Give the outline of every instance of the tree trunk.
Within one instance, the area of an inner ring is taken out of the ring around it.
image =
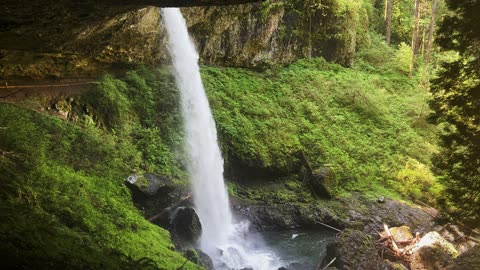
[[[422,32],[421,49],[421,54],[423,57],[425,50],[426,37],[426,33],[427,27],[426,26],[422,26]]]
[[[420,0],[415,0],[414,19],[414,26],[412,34],[412,55],[410,65],[410,76],[413,75],[415,58],[415,55],[417,51],[416,44],[417,46],[418,30],[419,20]]]
[[[386,7],[385,18],[386,30],[385,34],[386,40],[386,42],[389,46],[391,42],[391,28],[392,22],[393,4],[393,0],[387,0]]]
[[[433,0],[431,16],[430,21],[428,41],[427,48],[426,60],[426,64],[428,65],[430,61],[431,50],[433,41],[433,37],[435,25],[435,15],[437,7],[437,0]]]

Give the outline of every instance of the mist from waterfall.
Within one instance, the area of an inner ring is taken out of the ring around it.
[[[247,222],[234,223],[229,204],[228,196],[223,177],[223,160],[217,139],[217,133],[215,123],[203,85],[198,64],[199,57],[194,45],[188,33],[186,22],[178,8],[163,8],[161,13],[169,38],[169,51],[172,57],[176,82],[180,92],[182,114],[184,123],[186,152],[188,153],[188,172],[191,179],[195,208],[202,224],[202,233],[199,245],[214,261],[216,269],[240,269],[249,267],[255,270],[275,270],[279,267],[277,257],[257,240],[249,237]]]

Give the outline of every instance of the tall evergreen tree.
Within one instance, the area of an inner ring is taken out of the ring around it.
[[[475,226],[480,226],[480,21],[477,17],[480,13],[480,0],[446,0],[447,4],[452,13],[444,18],[439,28],[437,39],[438,44],[444,49],[457,51],[459,56],[457,60],[443,64],[437,78],[432,81],[432,89],[433,99],[430,105],[435,112],[434,118],[436,122],[445,126],[441,138],[441,150],[434,160],[434,165],[438,173],[442,175],[446,190],[446,199],[443,204],[449,212],[466,223]]]
[[[391,42],[391,29],[392,25],[393,7],[393,0],[388,0],[386,1],[385,14],[385,22],[386,28],[385,32],[386,42],[389,46]]]
[[[410,65],[410,75],[414,74],[413,73],[415,60],[415,56],[417,51],[417,45],[418,33],[420,17],[420,0],[415,0],[414,3],[414,27],[412,33],[412,41],[411,43],[412,53]]]
[[[433,42],[433,38],[435,25],[436,16],[437,6],[438,0],[433,0],[429,28],[429,32],[427,48],[426,63],[427,64],[429,64],[430,60],[432,46]]]

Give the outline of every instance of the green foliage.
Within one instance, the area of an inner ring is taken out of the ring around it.
[[[127,87],[125,83],[115,79],[109,75],[105,75],[100,80],[100,82],[97,87],[93,88],[84,97],[86,101],[95,111],[96,121],[110,129],[121,128],[124,124],[128,123],[128,114],[130,106],[130,102],[123,93],[125,92]]]
[[[303,45],[303,54],[305,57],[322,56],[328,60],[347,66],[351,65],[357,47],[362,47],[369,43],[368,28],[368,9],[371,8],[371,4],[364,0],[292,0],[269,0],[263,2],[262,6],[261,15],[263,20],[274,14],[281,14],[288,19],[288,23],[280,27],[280,38],[286,43],[290,43],[290,40],[295,40]]]
[[[136,70],[129,71],[123,81],[108,75],[101,77],[98,86],[93,88],[82,97],[82,101],[89,110],[91,118],[87,115],[83,115],[85,127],[90,126],[89,131],[83,136],[101,136],[102,132],[97,127],[105,127],[113,129],[111,135],[118,139],[110,145],[111,148],[120,147],[124,150],[129,149],[136,152],[137,156],[130,158],[129,168],[166,175],[176,178],[185,176],[180,168],[181,164],[177,161],[175,149],[182,144],[181,117],[179,112],[178,93],[173,78],[168,70],[162,69],[152,71],[144,67],[140,67]],[[105,163],[98,160],[85,160],[87,167],[94,163],[101,167]],[[82,157],[89,150],[79,149],[72,158]],[[98,139],[98,144],[95,149],[105,147],[109,144]],[[104,155],[99,155],[98,159],[108,155],[106,150]],[[108,152],[113,153],[113,149]]]
[[[410,63],[412,55],[412,51],[410,46],[403,42],[401,42],[397,51],[395,54],[394,59],[398,66],[398,69],[406,74],[410,71]]]
[[[415,79],[411,79],[400,72],[378,69],[365,62],[356,68],[350,69],[326,62],[322,59],[300,60],[289,67],[258,73],[242,69],[204,67],[202,73],[214,112],[223,152],[227,160],[238,160],[254,168],[263,168],[273,172],[286,174],[297,171],[301,166],[305,166],[301,153],[304,152],[307,159],[314,167],[328,164],[336,170],[342,188],[352,190],[371,190],[376,185],[389,186],[389,180],[393,180],[409,158],[415,159],[424,164],[429,164],[430,155],[434,150],[434,141],[427,141],[422,134],[432,134],[432,128],[429,124],[417,125],[419,116],[410,112],[418,110],[412,100],[426,100],[426,93],[415,88]]]
[[[413,159],[408,159],[404,168],[397,173],[396,182],[392,181],[391,185],[405,197],[409,197],[415,200],[420,200],[431,205],[435,204],[435,200],[441,195],[441,185],[436,180],[432,173],[427,166]]]
[[[480,78],[479,72],[480,68],[478,44],[480,39],[480,23],[477,18],[480,11],[480,1],[446,1],[453,13],[444,18],[439,30],[438,42],[444,49],[456,51],[458,56],[443,64],[437,78],[432,80],[432,89],[433,99],[430,106],[436,111],[432,118],[444,128],[441,137],[441,150],[435,158],[434,163],[436,169],[446,187],[446,199],[442,202],[445,208],[452,216],[460,219],[470,225],[477,227],[480,222]]]
[[[164,71],[139,70],[128,73],[125,82],[108,75],[101,77],[99,83],[85,95],[72,111],[82,112],[82,108],[89,108],[78,116],[78,122],[67,122],[55,117],[7,104],[0,104],[0,170],[0,210],[2,221],[0,228],[0,240],[4,243],[0,251],[3,257],[8,257],[7,265],[26,268],[107,269],[178,269],[186,259],[174,251],[168,232],[146,221],[133,205],[130,193],[124,184],[125,179],[134,169],[168,175],[172,177],[182,177],[173,149],[182,140],[175,108],[176,92],[175,88],[167,90],[171,81]],[[199,269],[196,265],[188,262],[184,269]]]

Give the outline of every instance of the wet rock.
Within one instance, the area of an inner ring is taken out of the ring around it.
[[[197,249],[192,247],[183,251],[183,254],[185,258],[194,263],[202,266],[207,270],[215,270],[212,259],[205,253],[199,249]]]
[[[388,260],[385,260],[386,268],[384,269],[393,270],[409,270],[406,266],[400,263],[396,262],[392,262]]]
[[[337,228],[345,228],[348,223],[343,223],[341,218],[339,218],[335,212],[330,209],[315,205],[308,207],[302,205],[288,204],[278,204],[274,203],[268,204],[250,204],[237,200],[234,197],[231,202],[237,215],[241,216],[241,219],[249,220],[253,229],[260,231],[268,230],[289,229],[300,227],[309,228],[325,228],[317,223],[320,222],[328,224]]]
[[[208,254],[199,249],[195,249],[197,253],[198,257],[200,261],[200,265],[202,266],[207,270],[214,270],[215,268],[213,262],[213,261]]]
[[[334,172],[331,168],[322,167],[312,172],[312,176],[310,177],[309,182],[313,192],[317,195],[321,197],[327,198],[331,198],[336,195],[338,182],[336,176]]]
[[[456,258],[452,264],[446,269],[450,270],[480,270],[480,246],[478,245],[465,252]]]
[[[453,245],[443,238],[438,232],[434,231],[428,233],[424,236],[421,239],[411,251],[413,253],[415,253],[421,249],[425,247],[433,247],[438,248],[444,251],[452,257],[456,257],[458,256],[458,252]]]
[[[437,270],[446,269],[448,265],[452,263],[453,259],[446,251],[441,248],[437,246],[426,246],[428,247],[423,247],[413,254],[410,258],[411,262],[410,263],[410,270]]]
[[[261,231],[265,230],[286,229],[299,227],[308,228],[325,228],[317,222],[325,223],[339,229],[348,228],[352,228],[363,231],[368,234],[373,235],[377,235],[377,231],[383,231],[383,223],[387,224],[391,227],[396,227],[407,225],[410,227],[412,234],[418,232],[422,234],[426,233],[432,230],[435,225],[434,218],[422,210],[422,208],[391,199],[386,199],[384,204],[377,203],[376,201],[354,193],[350,197],[338,198],[327,200],[317,200],[313,203],[308,204],[292,203],[277,203],[268,200],[264,201],[235,198],[230,199],[235,213],[242,218],[250,221],[253,228]]]
[[[457,256],[458,253],[452,244],[447,241],[436,232],[429,232],[423,237],[421,239],[411,251],[412,253],[410,260],[410,270],[428,270],[445,269],[453,262],[453,258]]]
[[[346,270],[355,269],[380,269],[385,266],[385,263],[379,255],[375,245],[374,239],[370,236],[358,230],[347,229],[341,232],[341,233],[335,242],[328,245],[327,248],[327,253],[322,263],[324,267],[335,258],[336,258],[334,262],[331,266]]]
[[[141,210],[146,218],[149,218],[158,213],[163,209],[168,207],[177,202],[188,192],[181,187],[177,185],[171,180],[168,177],[159,175],[151,174],[139,175],[133,174],[128,177],[125,183],[132,193],[132,198],[136,207]],[[165,227],[167,220],[159,225]]]
[[[196,264],[198,264],[200,263],[200,259],[198,254],[195,249],[191,248],[193,249],[188,249],[184,252],[183,253],[184,257],[188,259],[190,261]]]
[[[188,246],[193,244],[200,238],[202,230],[201,224],[197,214],[193,208],[187,207],[180,207],[176,209],[171,218],[171,224],[170,231],[175,242],[181,247]]]
[[[303,264],[294,262],[295,263],[290,263],[290,264],[284,267],[280,267],[278,270],[301,270],[308,269],[308,267]]]

